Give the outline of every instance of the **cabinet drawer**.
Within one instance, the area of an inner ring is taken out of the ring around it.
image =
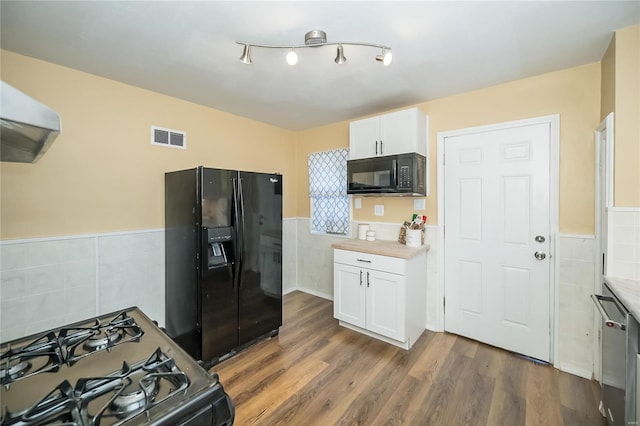
[[[365,268],[377,270],[400,275],[405,275],[406,260],[404,259],[394,257],[377,255],[367,253],[344,250],[338,249],[334,249],[334,262],[344,264]]]

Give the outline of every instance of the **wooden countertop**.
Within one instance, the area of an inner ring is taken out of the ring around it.
[[[409,247],[396,241],[380,240],[370,241],[355,239],[350,239],[343,242],[339,242],[332,244],[332,248],[367,253],[378,255],[409,259],[424,251],[429,250],[430,246],[426,244],[420,247]]]
[[[636,280],[626,279],[614,277],[605,277],[604,279],[614,293],[632,314],[639,323],[640,321],[640,281]]]

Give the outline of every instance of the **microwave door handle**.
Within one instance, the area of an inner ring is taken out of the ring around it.
[[[398,184],[397,175],[397,160],[393,159],[395,160],[392,160],[392,170],[394,186],[397,188]]]

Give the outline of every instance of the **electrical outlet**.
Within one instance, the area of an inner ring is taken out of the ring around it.
[[[426,200],[422,198],[417,198],[419,199],[414,199],[414,210],[426,210]]]
[[[384,205],[375,205],[374,210],[374,215],[377,216],[383,216],[384,214]]]
[[[360,209],[362,206],[362,202],[361,198],[355,198],[354,201],[355,207],[356,209]]]

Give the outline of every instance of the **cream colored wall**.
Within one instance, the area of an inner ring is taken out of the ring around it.
[[[611,112],[615,111],[615,90],[616,86],[615,73],[616,68],[615,63],[616,58],[615,37],[615,33],[601,61],[601,96],[600,117],[601,121]]]
[[[615,96],[614,151],[615,162],[614,167],[614,206],[619,207],[640,207],[640,24],[622,29],[617,31],[615,37]]]
[[[560,231],[564,233],[594,234],[594,142],[593,131],[599,125],[600,103],[600,63],[595,63],[490,87],[476,91],[427,102],[417,105],[429,116],[430,132],[430,194],[427,198],[427,209],[428,223],[437,224],[437,198],[436,141],[438,132],[553,114],[560,114]],[[401,222],[413,213],[413,200],[409,198],[365,197],[362,203],[362,209],[353,209],[355,221]],[[348,123],[344,122],[300,133],[298,161],[301,169],[307,153],[338,147],[348,146]],[[298,215],[309,216],[308,188],[301,182],[298,195]],[[378,217],[373,215],[373,204],[384,204],[386,216]]]
[[[199,166],[238,168],[251,171],[280,172],[284,177],[284,217],[295,217],[297,189],[295,148],[296,134],[276,127],[117,82],[1,50],[0,76],[3,80],[58,111],[62,119],[62,132],[45,155],[36,164],[1,163],[1,221],[0,240],[158,228],[164,227],[164,172]],[[187,150],[151,146],[150,140],[150,125],[187,131]]]

